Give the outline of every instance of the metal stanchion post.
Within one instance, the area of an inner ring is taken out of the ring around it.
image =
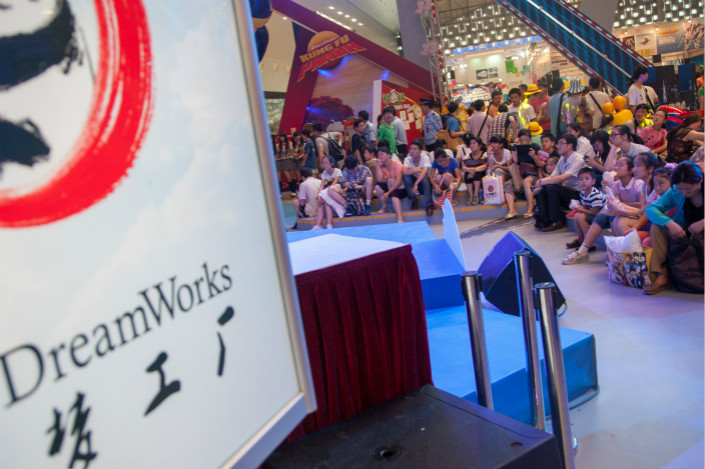
[[[547,282],[536,285],[541,321],[548,386],[551,409],[551,417],[554,434],[558,441],[565,469],[575,469],[575,464],[573,446],[573,441],[571,433],[565,374],[557,317],[553,302],[553,298],[555,283]]]
[[[462,287],[466,302],[468,321],[473,359],[475,380],[477,389],[478,403],[488,409],[493,410],[493,404],[490,378],[487,359],[487,353],[485,341],[485,335],[482,311],[479,302],[479,296],[482,289],[481,280],[481,274],[473,271],[462,273]]]
[[[538,349],[538,343],[536,327],[536,312],[534,304],[529,265],[530,253],[527,249],[514,253],[515,267],[520,310],[523,326],[528,381],[530,396],[530,412],[533,426],[541,430],[545,430],[545,415],[541,371]]]

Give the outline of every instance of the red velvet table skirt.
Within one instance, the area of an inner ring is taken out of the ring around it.
[[[418,268],[409,245],[400,247],[315,271],[300,274],[295,277],[318,408],[316,412],[308,416],[289,437],[289,441],[311,433],[385,402],[432,381],[425,313]]]

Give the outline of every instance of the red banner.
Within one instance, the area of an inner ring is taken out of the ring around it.
[[[397,115],[404,123],[409,144],[413,139],[422,137],[423,121],[423,114],[421,108],[420,101],[423,96],[420,92],[392,83],[380,79],[381,87],[375,87],[376,90],[380,88],[381,92],[374,99],[381,104],[380,109],[392,105],[395,107]]]

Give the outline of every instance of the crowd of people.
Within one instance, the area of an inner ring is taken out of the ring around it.
[[[332,228],[332,217],[370,214],[373,196],[381,201],[380,213],[393,209],[399,223],[404,221],[401,199],[409,198],[413,209],[419,208],[419,198],[428,216],[447,198],[455,205],[457,191],[465,184],[465,205],[483,204],[482,178],[489,174],[502,178],[509,220],[519,216],[515,201],[523,198],[529,203],[524,218],[534,218],[537,229],[548,232],[566,227],[566,216],[574,218],[577,238],[565,247],[575,250],[562,262],[567,265],[586,262],[598,236],[607,228],[620,237],[636,230],[647,244],[653,246],[655,265],[664,260],[664,239],[702,233],[703,117],[693,112],[669,132],[666,128],[667,112],[659,108],[656,94],[644,84],[649,73],[639,66],[630,80],[625,103],[634,116],[627,123],[616,125],[604,105],[613,101],[597,76],[590,79],[588,89],[573,79],[567,88],[559,78],[548,86],[542,83],[510,89],[507,104],[500,89],[492,92],[490,101],[476,100],[469,109],[464,123],[459,117],[460,105],[451,101],[442,114],[438,102],[422,100],[423,137],[407,142],[404,127],[393,106],[384,108],[375,127],[366,111],[360,111],[352,126],[353,134],[345,138],[341,132],[325,131],[318,122],[289,139],[284,134],[277,137],[275,148],[278,161],[288,158],[291,162],[277,166],[293,193],[301,179],[294,206],[299,216],[318,218],[314,229]],[[657,264],[658,275],[648,291],[654,293],[668,287],[667,271]]]

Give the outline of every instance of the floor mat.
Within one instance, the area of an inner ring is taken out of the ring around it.
[[[530,224],[534,224],[535,222],[534,218],[526,219],[521,215],[507,221],[504,217],[489,222],[471,229],[460,234],[461,239],[482,235],[493,232],[507,230],[517,227]]]

